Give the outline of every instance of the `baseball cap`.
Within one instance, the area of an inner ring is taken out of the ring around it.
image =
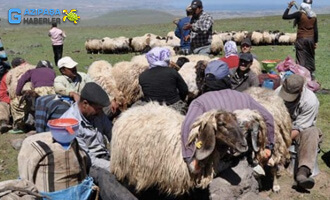
[[[186,12],[192,12],[192,8],[191,5],[188,5],[186,8]]]
[[[71,69],[78,65],[78,63],[74,61],[71,57],[66,56],[66,57],[61,58],[58,62],[58,67],[59,69],[63,67],[65,67]]]
[[[224,62],[220,60],[214,60],[210,62],[209,62],[206,68],[205,69],[205,75],[209,74],[213,74],[217,80],[219,80],[229,75],[229,69],[227,63]]]
[[[251,46],[252,44],[251,45],[251,40],[248,38],[247,38],[243,39],[243,41],[241,42],[241,46],[245,44],[246,45]]]
[[[253,61],[253,57],[251,53],[241,53],[239,57],[240,60],[243,60],[248,62],[252,62]]]
[[[193,0],[191,4],[191,7],[193,10],[199,7],[203,7],[202,2],[199,0]]]
[[[293,74],[284,80],[282,87],[279,93],[279,95],[283,100],[287,102],[291,102],[295,101],[301,92],[302,88],[303,88],[305,81],[304,77],[301,76],[296,74]]]

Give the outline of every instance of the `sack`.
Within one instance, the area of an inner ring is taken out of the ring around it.
[[[261,87],[269,88],[270,89],[274,90],[281,85],[281,79],[279,75],[275,74],[261,74],[259,75],[258,76],[259,82]]]
[[[300,65],[295,63],[293,59],[289,56],[285,59],[285,60],[279,63],[276,67],[276,70],[277,68],[278,72],[289,71],[294,72],[292,73],[300,75],[304,77],[306,77],[305,78],[307,82],[307,88],[314,92],[318,91],[320,88],[320,84],[311,78],[310,71],[304,67]]]

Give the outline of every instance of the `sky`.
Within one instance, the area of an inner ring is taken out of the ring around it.
[[[174,14],[178,13],[183,16],[186,6],[190,4],[192,0],[76,0],[72,1],[64,0],[45,0],[41,1],[37,0],[0,0],[3,1],[0,10],[0,17],[6,16],[10,8],[18,8],[23,9],[30,8],[48,8],[63,9],[74,8],[81,12],[90,16],[96,16],[116,10],[148,9],[153,9],[160,10]],[[221,0],[202,0],[205,11],[216,12],[220,12],[224,11],[235,12],[272,11],[283,12],[290,0],[233,0],[229,1]],[[330,14],[330,0],[314,0],[313,7],[315,9],[326,9]],[[298,0],[297,2],[298,6],[303,0]]]

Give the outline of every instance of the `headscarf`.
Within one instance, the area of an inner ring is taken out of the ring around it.
[[[159,66],[162,67],[168,67],[169,65],[170,58],[171,54],[169,49],[160,47],[155,47],[149,51],[146,55],[146,58],[149,64],[149,69],[152,68]]]
[[[316,15],[314,11],[312,11],[311,4],[308,4],[303,2],[302,4],[301,2],[300,11],[301,11],[305,13],[306,13],[309,18],[316,17]]]
[[[237,55],[237,46],[235,42],[233,41],[227,41],[225,44],[224,49],[225,53],[225,57],[227,58],[232,55]]]

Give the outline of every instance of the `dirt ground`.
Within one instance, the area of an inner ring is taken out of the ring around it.
[[[270,190],[262,191],[258,194],[265,199],[280,200],[330,200],[330,163],[328,167],[321,158],[324,153],[320,153],[318,157],[318,161],[320,172],[316,177],[314,177],[316,183],[313,189],[309,191],[305,191],[297,189],[294,185],[294,181],[292,175],[286,170],[282,170],[280,176],[278,180],[281,190],[279,193],[275,193]],[[0,136],[0,181],[12,179],[16,179],[18,177],[17,166],[17,159],[18,151],[14,149],[8,141],[11,141],[18,138],[25,138],[24,134],[22,135],[18,135],[4,134]],[[330,161],[330,153],[328,153],[328,160]]]

